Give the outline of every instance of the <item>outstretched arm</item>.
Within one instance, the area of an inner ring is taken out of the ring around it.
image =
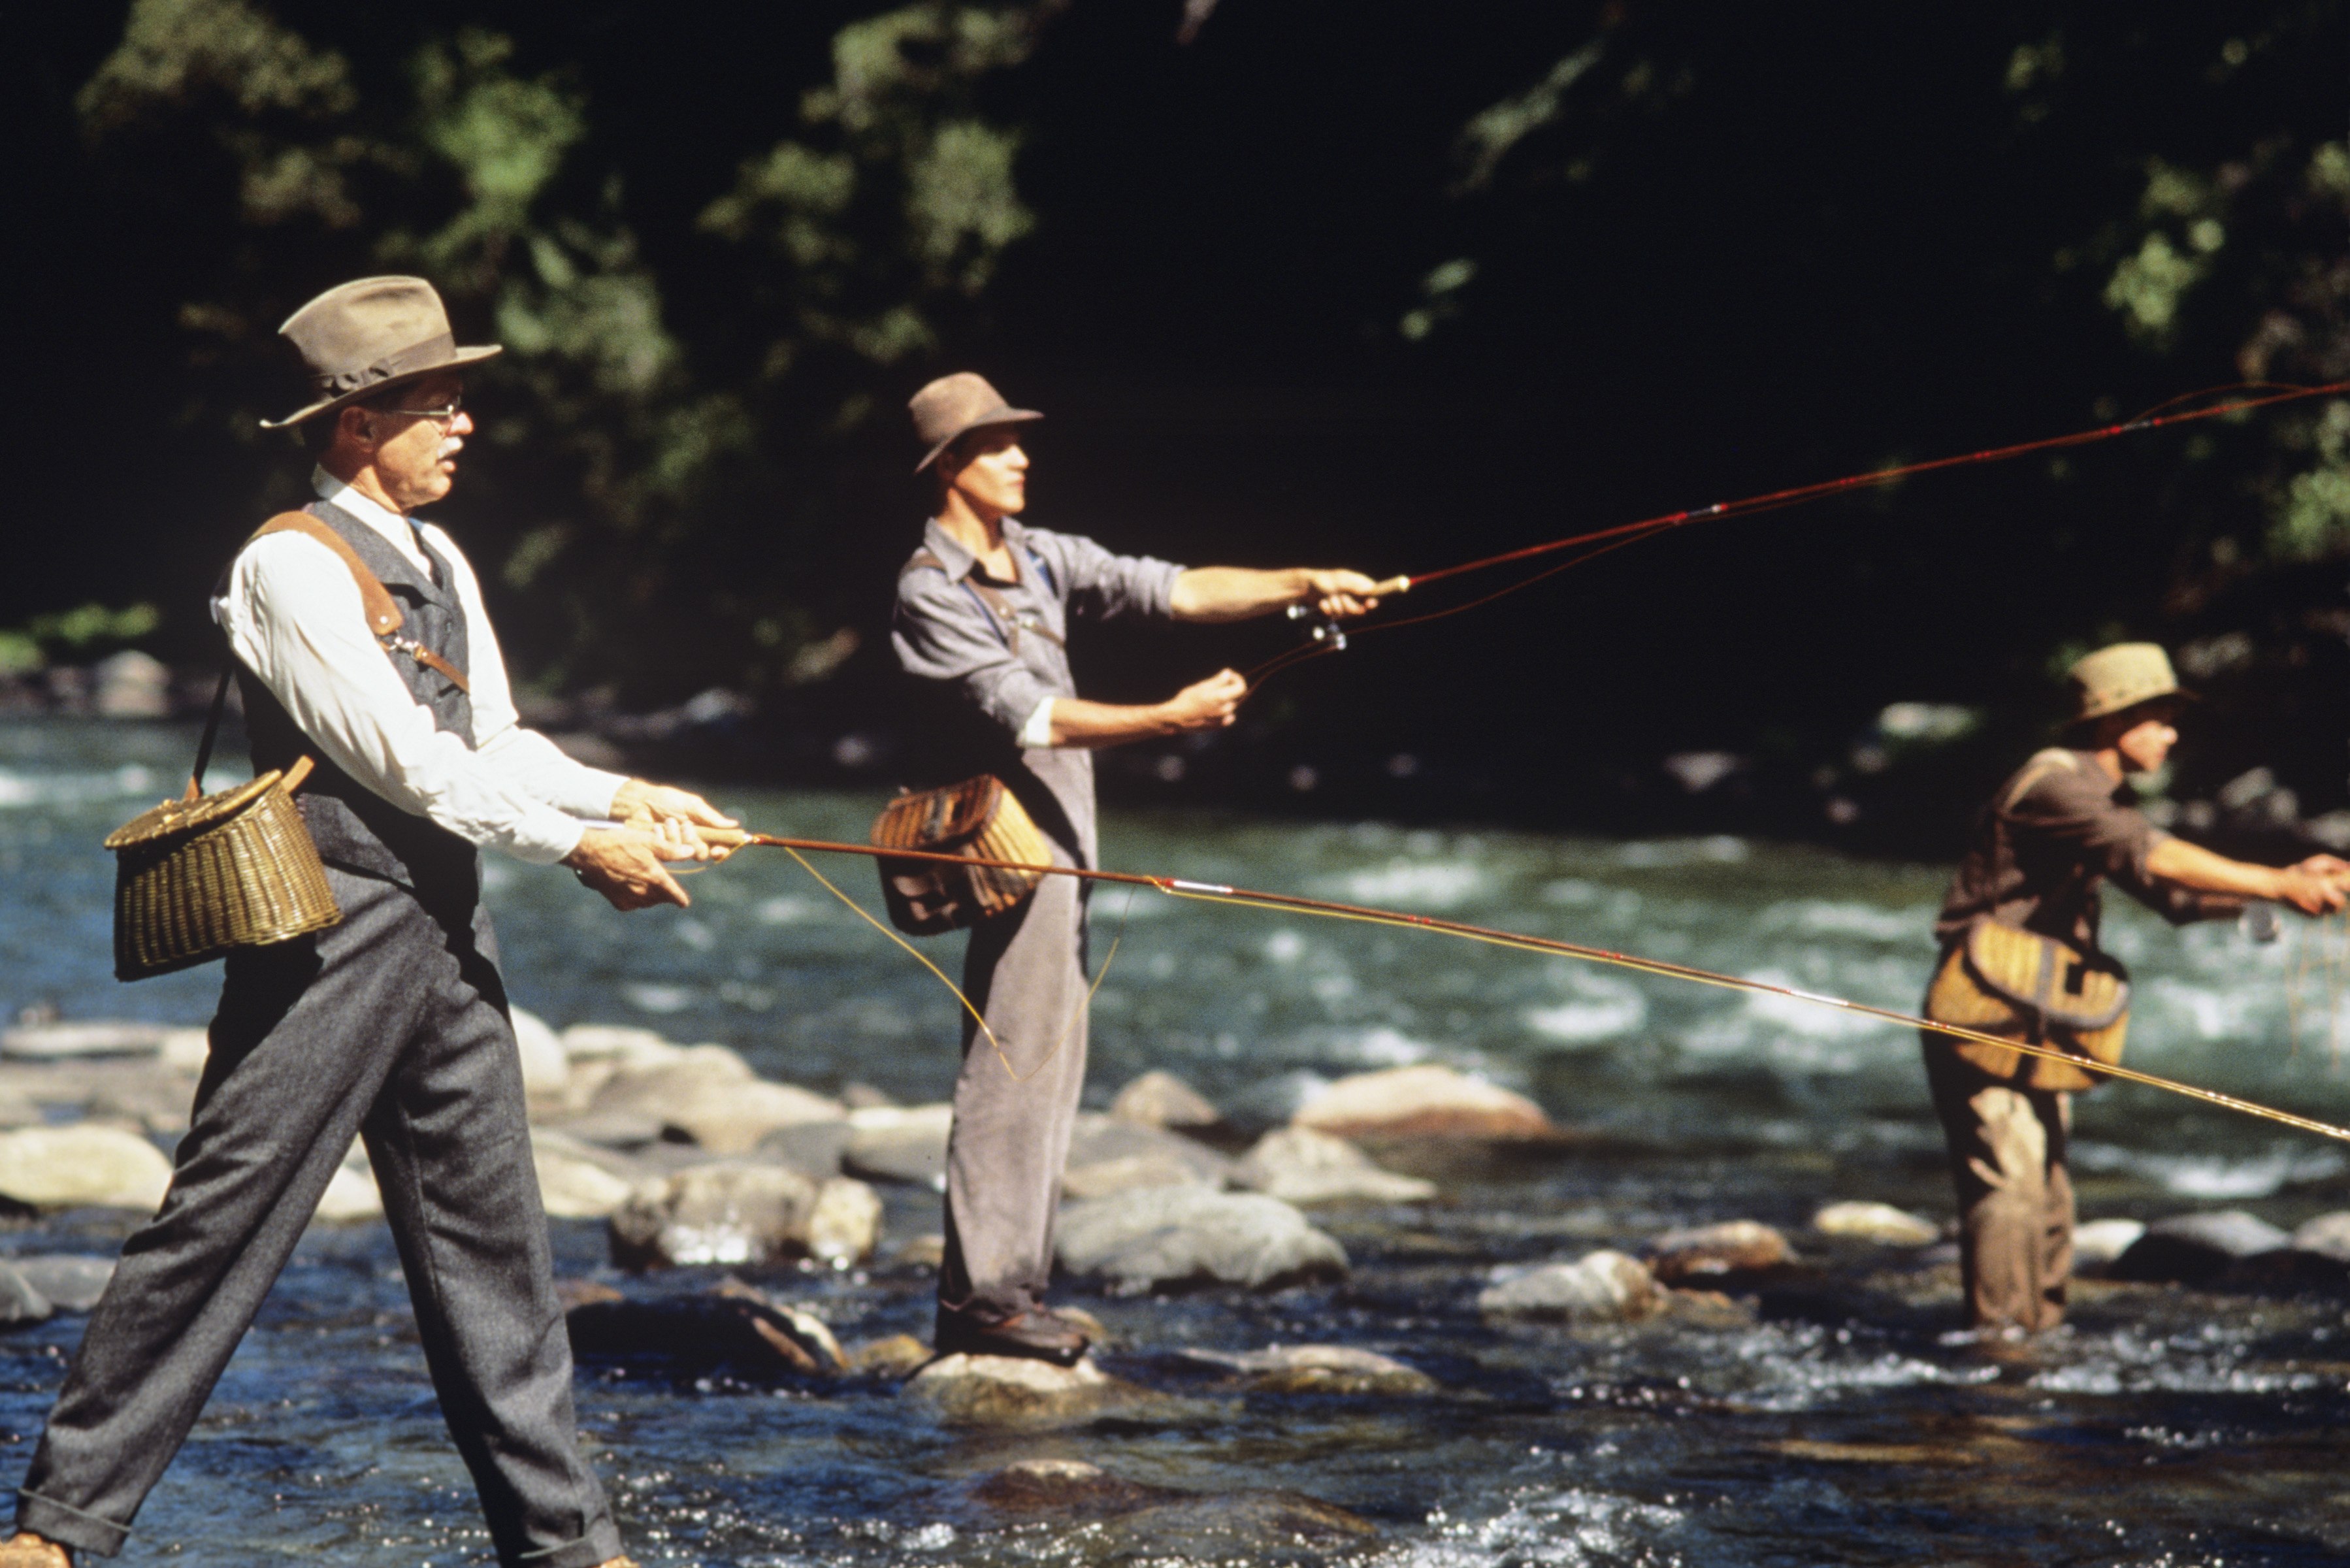
[[[1186,569],[1174,581],[1170,608],[1175,620],[1193,622],[1235,621],[1266,615],[1294,604],[1313,603],[1322,613],[1336,617],[1358,616],[1376,607],[1382,595],[1403,592],[1409,582],[1401,577],[1378,583],[1360,573],[1343,569],[1291,568],[1275,570],[1214,566]]]
[[[1050,699],[1049,722],[1050,744],[1056,748],[1097,749],[1198,730],[1225,727],[1232,724],[1238,705],[1246,693],[1246,683],[1236,672],[1227,670],[1181,691],[1165,702],[1138,705],[1110,704],[1064,697]]]
[[[2145,864],[2151,877],[2198,891],[2288,903],[2306,916],[2320,916],[2342,909],[2345,901],[2345,882],[2350,882],[2350,863],[2330,855],[2315,855],[2293,867],[2273,867],[2236,861],[2175,837],[2166,837],[2153,846]]]

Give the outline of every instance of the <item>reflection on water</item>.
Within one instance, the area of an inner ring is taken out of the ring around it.
[[[1873,1019],[1429,937],[1105,889],[1095,900],[1096,952],[1124,938],[1097,1002],[1091,1102],[1149,1066],[1173,1069],[1230,1108],[1277,1117],[1305,1080],[1406,1062],[1442,1061],[1524,1090],[1591,1139],[1571,1159],[1451,1180],[1437,1204],[1327,1218],[1358,1266],[1347,1285],[1274,1295],[1091,1300],[1123,1344],[1113,1367],[1150,1382],[1158,1349],[1340,1340],[1404,1356],[1446,1386],[1433,1401],[1211,1396],[1169,1403],[1167,1415],[1071,1432],[977,1436],[943,1428],[878,1381],[826,1390],[600,1366],[582,1372],[582,1417],[646,1563],[1113,1562],[1329,1555],[1383,1564],[1889,1563],[2319,1563],[2350,1552],[2338,1471],[2350,1362],[2341,1306],[2086,1284],[2067,1331],[2012,1355],[1954,1342],[1955,1276],[1945,1257],[1827,1241],[1802,1229],[1823,1201],[1881,1198],[1941,1218],[1950,1210],[1911,1038]],[[1922,988],[1942,873],[1725,838],[1620,845],[1521,834],[1273,824],[1199,812],[1111,815],[1103,834],[1108,865],[1423,909],[1908,1009]],[[313,1233],[142,1523],[150,1552],[183,1541],[199,1562],[289,1546],[364,1564],[458,1561],[485,1551],[461,1469],[446,1447],[388,1243],[370,1229]],[[690,883],[694,909],[619,918],[556,869],[495,864],[490,884],[515,998],[554,1023],[626,1022],[737,1047],[767,1074],[829,1091],[863,1081],[907,1101],[941,1097],[953,1072],[953,1000],[784,857],[754,851]],[[109,977],[107,830],[173,786],[193,741],[179,731],[41,724],[0,729],[0,1003],[193,1022],[209,1012],[216,971],[120,987]],[[2341,961],[2308,942],[2254,947],[2227,926],[2177,931],[2116,906],[2113,940],[2144,978],[2132,1062],[2333,1119],[2350,1117],[2350,1084],[2327,1052]],[[2350,1203],[2344,1156],[2332,1146],[2123,1085],[2080,1102],[2077,1175],[2090,1218],[2241,1204],[2282,1225]],[[1805,1262],[1745,1312],[1590,1331],[1485,1326],[1472,1303],[1495,1271],[1639,1241],[1668,1226],[1742,1216],[1788,1228]],[[1352,1508],[1382,1528],[1376,1544],[1274,1549],[1005,1521],[971,1500],[973,1477],[1033,1458],[1084,1458],[1135,1482],[1214,1491],[1283,1486]],[[888,1259],[868,1272],[768,1275],[857,1340],[927,1328],[929,1274]],[[0,1341],[0,1466],[20,1467],[78,1328],[68,1320]],[[767,831],[860,838],[876,799],[728,791],[723,803]],[[563,1223],[556,1241],[567,1273],[603,1270],[600,1230]],[[889,1225],[900,1241],[936,1226],[927,1194],[893,1193]],[[56,1221],[6,1238],[12,1250],[100,1244]],[[824,867],[878,909],[868,867]],[[926,947],[952,973],[959,938]]]

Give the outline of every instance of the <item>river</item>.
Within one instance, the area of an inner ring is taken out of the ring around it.
[[[1385,1350],[1436,1376],[1441,1396],[1383,1401],[1261,1395],[1170,1401],[1167,1414],[1055,1432],[972,1434],[943,1426],[878,1383],[827,1388],[583,1366],[580,1414],[640,1563],[743,1564],[1288,1560],[1405,1564],[2309,1563],[2350,1560],[2342,1432],[2350,1407],[2343,1303],[2086,1283],[2067,1330],[2022,1352],[1993,1354],[1958,1339],[1953,1265],[1824,1241],[1804,1228],[1825,1201],[1880,1199],[1944,1220],[1950,1200],[1910,1034],[1851,1014],[1399,931],[1107,891],[1095,901],[1096,953],[1119,943],[1096,1001],[1090,1105],[1149,1067],[1171,1069],[1235,1114],[1276,1120],[1313,1077],[1428,1060],[1521,1088],[1585,1137],[1563,1158],[1451,1178],[1434,1204],[1318,1216],[1356,1262],[1345,1285],[1118,1300],[1072,1288],[1119,1336],[1112,1365],[1147,1380],[1159,1350],[1325,1341]],[[1627,844],[1513,832],[1277,823],[1204,811],[1108,815],[1106,864],[1383,905],[1573,940],[1908,1010],[1921,990],[1943,870],[1721,837]],[[387,1235],[315,1227],[142,1519],[130,1552],[209,1563],[321,1551],[350,1564],[455,1563],[487,1552],[464,1476],[443,1435]],[[556,869],[495,863],[488,881],[515,1000],[556,1024],[623,1022],[737,1048],[765,1075],[830,1092],[860,1081],[908,1103],[941,1097],[951,1076],[954,999],[780,854],[753,852],[692,879],[693,909],[619,917]],[[218,982],[213,969],[120,987],[109,976],[108,829],[170,790],[193,744],[182,728],[43,722],[0,726],[0,1002],[79,1016],[202,1022]],[[2350,1119],[2343,929],[2259,946],[2228,924],[2176,931],[2115,898],[2110,943],[2141,977],[2131,1064],[2334,1120]],[[2074,1158],[2085,1220],[2241,1206],[2285,1227],[2350,1202],[2340,1146],[2125,1085],[2079,1100]],[[1807,1265],[1737,1316],[1585,1330],[1486,1325],[1472,1303],[1496,1272],[1731,1217],[1767,1220],[1794,1236]],[[972,1478],[1035,1457],[1082,1458],[1131,1480],[1211,1492],[1284,1487],[1351,1509],[1379,1527],[1370,1544],[1253,1543],[1010,1522],[972,1501]],[[928,1274],[885,1254],[865,1271],[772,1271],[757,1282],[816,1308],[847,1340],[927,1330]],[[0,1467],[19,1475],[82,1321],[65,1317],[0,1342]],[[861,838],[876,799],[729,789],[721,799],[763,830]],[[83,1217],[16,1223],[5,1249],[104,1251],[115,1239]],[[561,1271],[609,1280],[600,1224],[556,1222]],[[936,1229],[931,1198],[891,1194],[890,1237]],[[878,909],[867,864],[823,868]]]

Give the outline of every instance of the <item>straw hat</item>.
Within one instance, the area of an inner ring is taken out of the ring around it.
[[[2076,704],[2072,722],[2092,722],[2157,699],[2194,701],[2194,694],[2179,687],[2168,656],[2160,645],[2141,642],[2112,645],[2085,656],[2074,664],[2066,676]]]
[[[954,440],[974,429],[1034,421],[1044,417],[1040,412],[1012,408],[988,381],[973,372],[959,372],[935,379],[920,389],[909,402],[918,439],[929,448],[914,472],[925,472]]]
[[[397,275],[365,278],[337,286],[297,309],[278,329],[302,357],[316,400],[282,420],[260,421],[265,430],[289,427],[352,401],[442,370],[478,362],[502,352],[499,345],[457,348],[443,303],[431,285],[421,278]]]

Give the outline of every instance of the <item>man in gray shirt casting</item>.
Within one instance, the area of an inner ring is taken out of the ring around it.
[[[899,579],[892,641],[903,668],[950,695],[931,741],[938,783],[992,773],[1018,798],[1050,842],[1055,864],[1097,864],[1091,749],[1232,725],[1247,687],[1229,668],[1155,704],[1107,704],[1079,698],[1065,647],[1070,621],[1140,615],[1201,623],[1246,619],[1306,603],[1331,616],[1354,617],[1374,607],[1381,586],[1352,570],[1181,567],[1161,560],[1113,555],[1089,539],[1022,524],[1028,466],[1016,427],[1042,416],[1010,407],[982,377],[960,372],[926,385],[910,403],[927,472],[936,475],[938,508]],[[1085,1334],[1042,1305],[1051,1271],[1053,1226],[1086,1065],[1085,886],[1074,877],[1048,877],[1020,907],[981,922],[971,934],[963,986],[1004,1053],[1001,1060],[966,1017],[949,1153],[936,1344],[939,1351],[1029,1356],[1071,1365],[1087,1350]]]

